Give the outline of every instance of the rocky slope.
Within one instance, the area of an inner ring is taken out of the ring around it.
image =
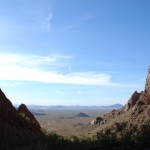
[[[126,122],[126,127],[127,125],[128,129],[132,126],[137,128],[137,130],[141,130],[141,127],[149,122],[150,122],[150,69],[149,67],[146,80],[145,87],[144,91],[139,92],[139,93],[136,91],[132,94],[127,103],[123,108],[115,110],[115,109],[109,113],[108,113],[103,116],[101,116],[101,122],[98,123],[93,126],[92,124],[83,127],[79,130],[83,133],[85,133],[85,136],[91,136],[95,135],[99,132],[107,130],[109,128],[111,128],[113,130],[117,123],[121,124]],[[96,119],[98,118],[95,118],[95,122],[97,122]]]
[[[0,147],[1,149],[3,145],[5,149],[6,144],[9,148],[9,144],[11,146],[14,144],[19,145],[20,142],[20,144],[25,140],[27,140],[33,136],[41,134],[41,128],[39,124],[35,118],[27,108],[24,104],[20,105],[17,111],[11,102],[5,95],[1,89],[0,90]]]
[[[30,122],[31,126],[33,126],[34,130],[35,128],[36,130],[41,128],[40,125],[32,113],[30,112],[25,104],[22,104],[18,107],[17,111],[21,116],[29,122]]]
[[[145,117],[150,117],[149,113],[150,103],[150,68],[149,66],[148,74],[146,79],[145,88],[143,92],[142,90],[139,94],[136,90],[128,101],[124,108],[124,110],[125,112],[131,110],[132,110],[132,115],[130,116],[134,116],[136,118],[142,113],[146,114],[145,115]]]

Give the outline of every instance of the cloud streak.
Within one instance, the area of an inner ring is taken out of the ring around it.
[[[118,83],[113,83],[111,80],[111,76],[107,74],[98,73],[92,72],[75,72],[63,73],[61,72],[61,68],[58,64],[62,63],[67,60],[72,58],[69,56],[60,55],[42,56],[36,56],[34,55],[26,56],[14,54],[0,54],[0,69],[1,71],[0,76],[0,80],[9,81],[29,81],[40,82],[58,84],[69,84],[88,85],[109,86],[125,86],[127,85],[116,84]],[[51,66],[55,66],[54,69],[43,69],[43,65],[49,68],[51,68]]]

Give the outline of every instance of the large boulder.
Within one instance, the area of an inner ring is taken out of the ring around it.
[[[139,100],[141,93],[138,93],[136,90],[132,95],[130,99],[128,101],[124,109],[125,111],[129,110],[129,109],[134,107],[138,100]]]
[[[96,124],[100,124],[103,120],[103,118],[101,117],[97,117],[96,120]]]

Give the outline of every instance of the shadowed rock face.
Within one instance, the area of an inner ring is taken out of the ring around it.
[[[13,120],[15,120],[17,115],[16,110],[13,106],[11,102],[5,95],[0,88],[0,119],[4,121],[5,122],[9,122],[11,125],[13,122]]]
[[[96,123],[101,123],[103,120],[103,118],[101,117],[97,117],[96,119]]]
[[[141,98],[144,102],[145,104],[149,105],[150,103],[150,66],[149,68],[147,78],[146,77],[145,89],[141,97]]]
[[[15,112],[15,109],[12,104],[11,101],[5,95],[2,90],[0,89],[0,110],[4,110],[6,112],[7,111],[9,112],[10,111],[10,112]],[[4,109],[4,108],[6,108]],[[5,110],[5,109],[7,109]]]
[[[18,110],[18,112],[21,116],[29,121],[31,121],[29,122],[34,125],[32,126],[40,129],[41,128],[38,122],[32,113],[30,112],[25,104],[21,104],[18,109],[17,112]]]
[[[5,95],[0,88],[0,135],[4,133],[8,133],[13,131],[14,130],[20,130],[35,133],[39,133],[41,132],[39,123],[37,121],[30,111],[29,111],[25,105],[21,105],[17,111],[13,106],[11,102]],[[21,114],[20,116],[20,113],[24,113],[25,114],[24,118]]]

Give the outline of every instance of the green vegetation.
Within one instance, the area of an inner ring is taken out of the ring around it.
[[[124,122],[120,123],[116,122],[113,127],[108,128],[101,132],[97,133],[97,139],[101,147],[114,147],[118,146],[122,147],[126,147],[129,149],[143,149],[149,147],[150,147],[150,122],[148,122],[144,124],[139,127],[136,125],[129,124],[126,122]]]
[[[140,127],[140,129],[135,125],[130,125],[126,122],[120,123],[116,122],[113,127],[107,129],[97,133],[97,134],[93,139],[87,138],[79,138],[75,136],[70,137],[66,138],[55,133],[49,133],[45,131],[44,129],[42,134],[37,134],[36,136],[32,134],[30,134],[24,131],[23,134],[16,129],[13,131],[17,133],[15,137],[8,134],[4,135],[0,135],[0,149],[2,150],[6,150],[10,148],[10,146],[12,150],[17,148],[21,150],[25,147],[30,150],[31,149],[40,150],[40,148],[44,150],[75,150],[87,150],[110,149],[114,148],[118,149],[122,147],[128,149],[142,149],[146,148],[150,146],[150,123],[148,122]]]

